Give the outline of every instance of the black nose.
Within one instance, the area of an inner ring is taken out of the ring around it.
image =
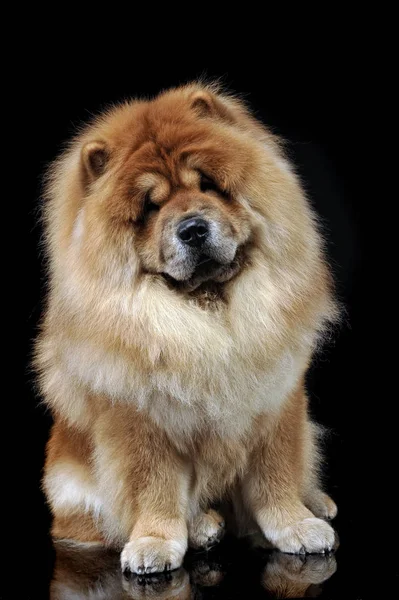
[[[177,235],[182,242],[193,247],[200,247],[205,241],[209,232],[209,227],[207,222],[203,219],[198,217],[185,219],[177,226]]]

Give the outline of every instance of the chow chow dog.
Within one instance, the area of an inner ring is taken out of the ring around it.
[[[334,531],[327,520],[336,516],[336,506],[321,488],[317,426],[310,420],[304,378],[313,354],[338,314],[317,221],[279,139],[253,117],[243,102],[210,84],[194,83],[164,92],[152,100],[135,100],[110,108],[80,132],[49,170],[43,204],[48,268],[48,301],[35,352],[41,392],[55,420],[48,445],[43,485],[54,518],[52,536],[120,548],[122,568],[140,574],[179,568],[188,547],[208,547],[220,540],[225,528],[224,506],[228,507],[238,533],[257,528],[278,550],[288,553],[320,553],[333,549]]]

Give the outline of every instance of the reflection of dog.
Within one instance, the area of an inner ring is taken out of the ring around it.
[[[207,596],[206,588],[220,586],[220,595],[215,588],[212,597],[219,598],[230,597],[229,590],[246,590],[243,581],[247,580],[248,590],[246,597],[251,597],[252,590],[258,590],[259,584],[276,598],[291,598],[316,597],[321,591],[320,585],[332,576],[336,570],[336,561],[333,555],[322,556],[316,555],[301,557],[274,552],[268,555],[259,581],[259,566],[248,570],[243,579],[243,572],[238,566],[241,560],[240,550],[229,570],[223,562],[222,554],[218,553],[218,562],[214,564],[212,555],[199,555],[191,558],[187,571],[183,568],[167,573],[148,576],[123,576],[120,571],[118,554],[97,545],[78,545],[62,542],[56,542],[57,555],[54,576],[51,586],[51,600],[70,600],[75,597],[84,600],[101,600],[109,598],[113,600],[144,599],[162,600],[171,599],[178,600],[199,599]],[[252,566],[249,549],[244,545],[241,549]],[[259,563],[259,557],[253,556],[254,564]]]
[[[304,377],[317,341],[336,313],[330,290],[330,279],[314,217],[297,179],[274,136],[249,114],[242,102],[195,83],[163,94],[151,102],[132,102],[108,111],[78,136],[50,173],[45,210],[50,281],[48,310],[36,351],[43,393],[56,418],[48,448],[44,485],[54,516],[53,536],[88,541],[100,541],[122,549],[122,566],[138,573],[162,571],[180,566],[189,541],[194,547],[208,545],[222,537],[223,519],[209,508],[222,498],[236,499],[278,549],[288,552],[322,552],[333,545],[334,531],[322,518],[335,516],[336,506],[319,488],[316,430],[308,418]]]
[[[51,586],[51,600],[70,600],[75,597],[84,600],[101,600],[105,598],[115,600],[127,600],[131,598],[138,600],[144,599],[164,600],[172,598],[176,600],[187,600],[193,597],[191,591],[197,587],[192,588],[188,572],[182,568],[169,573],[149,576],[123,576],[120,571],[120,562],[118,553],[105,548],[98,544],[80,544],[58,541],[56,545],[56,561],[53,579]],[[219,583],[223,575],[218,571],[214,571],[209,564],[201,560],[197,565],[192,565],[190,574],[197,586],[210,586]]]
[[[318,596],[321,592],[320,584],[326,581],[335,573],[337,566],[334,555],[320,556],[315,555],[307,556],[306,558],[274,552],[271,557],[266,566],[262,577],[262,586],[276,598],[291,598],[314,597]]]
[[[149,577],[145,576],[124,577],[122,584],[128,598],[136,600],[193,600],[189,575],[183,568],[179,569],[168,573],[153,574]]]
[[[84,600],[98,600],[107,597],[117,600],[121,600],[125,598],[121,585],[121,576],[119,566],[119,557],[117,553],[106,549],[98,544],[79,544],[60,541],[55,543],[56,553],[56,560],[50,596],[52,600],[69,600],[73,598],[80,598]]]

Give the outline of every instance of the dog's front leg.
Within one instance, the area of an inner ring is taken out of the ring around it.
[[[109,522],[116,524],[121,541],[125,544],[121,556],[122,569],[139,574],[161,572],[178,568],[182,563],[188,545],[187,520],[190,482],[191,478],[188,464],[176,450],[165,433],[142,413],[118,407],[103,415],[97,427],[96,446],[96,470],[100,477],[100,488],[108,511],[112,516]]]
[[[183,465],[164,456],[158,456],[154,453],[152,459],[146,466],[147,471],[140,488],[136,488],[137,509],[134,525],[128,542],[122,551],[121,558],[122,569],[139,574],[161,572],[175,569],[181,566],[188,545],[187,520],[187,484],[188,474]]]
[[[264,416],[259,419],[258,428],[259,437],[251,457],[247,475],[243,482],[243,497],[247,505],[267,539],[273,543],[279,550],[289,553],[322,553],[333,548],[335,537],[334,531],[329,524],[314,515],[304,504],[304,490],[307,486],[307,479],[310,475],[307,452],[308,443],[307,402],[303,387],[289,397],[278,416]]]

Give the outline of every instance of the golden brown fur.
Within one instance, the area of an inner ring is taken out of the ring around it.
[[[319,488],[315,427],[309,421],[303,381],[312,354],[328,323],[337,316],[316,222],[296,176],[276,140],[237,99],[221,94],[215,87],[193,84],[165,92],[152,101],[133,101],[110,110],[83,130],[51,169],[44,208],[50,285],[47,313],[37,345],[37,363],[43,395],[56,420],[48,447],[44,486],[55,518],[53,533],[58,537],[100,541],[122,549],[122,567],[150,572],[180,565],[189,540],[195,547],[222,536],[222,518],[208,510],[224,499],[233,501],[240,530],[254,522],[280,550],[320,552],[332,546],[334,535],[329,525],[316,517],[334,517],[335,505]],[[176,238],[179,225],[194,215],[204,217],[208,225],[205,257]]]

